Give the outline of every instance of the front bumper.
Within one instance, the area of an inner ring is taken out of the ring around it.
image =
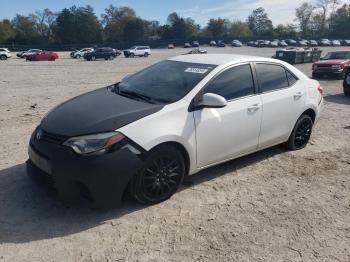
[[[328,75],[326,74],[333,75],[338,75],[342,74],[344,70],[342,69],[334,69],[330,67],[321,67],[313,69],[313,73],[316,74],[322,75],[323,74]]]
[[[77,154],[70,148],[62,145],[38,140],[33,135],[30,141],[30,146],[33,151],[43,159],[49,168],[38,167],[38,161],[30,158],[27,162],[27,171],[30,176],[37,178],[44,178],[44,180],[54,187],[60,199],[71,204],[78,204],[87,203],[90,207],[109,208],[117,206],[120,202],[129,182],[132,177],[140,167],[142,162],[140,158],[132,152],[126,147],[120,149],[114,152],[96,156],[82,156]]]

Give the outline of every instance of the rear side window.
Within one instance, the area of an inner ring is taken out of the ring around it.
[[[256,64],[256,70],[259,81],[261,92],[267,92],[289,87],[288,79],[287,78],[286,71],[282,66],[270,64],[262,64],[258,63],[260,64]]]
[[[254,84],[251,70],[250,65],[242,65],[233,67],[225,71],[215,78],[205,89],[205,93],[212,93],[220,95],[224,97],[225,99],[230,100],[250,95],[254,94]]]

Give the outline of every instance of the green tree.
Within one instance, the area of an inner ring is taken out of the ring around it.
[[[0,43],[3,44],[7,44],[11,42],[14,39],[15,35],[15,30],[14,30],[10,21],[5,19],[6,20],[0,21]]]
[[[210,36],[215,37],[221,37],[227,34],[228,29],[227,26],[227,19],[225,22],[225,19],[217,18],[219,19],[210,19],[206,28],[206,29]]]
[[[199,25],[196,25],[194,20],[190,18],[184,18],[180,17],[177,13],[173,13],[168,16],[167,23],[161,30],[163,38],[166,39],[184,39],[193,37],[198,35],[199,27]]]
[[[249,27],[247,23],[240,21],[235,21],[233,22],[232,23],[229,31],[229,35],[232,37],[248,37],[253,35],[253,34]]]
[[[128,7],[116,7],[112,5],[109,6],[109,7],[105,9],[105,13],[101,15],[103,25],[105,26],[104,29],[105,40],[108,41],[113,42],[123,40],[125,28],[129,21],[136,19],[136,14],[134,10]]]
[[[350,4],[346,4],[341,7],[337,9],[334,13],[332,13],[330,21],[330,33],[332,37],[348,38],[350,35],[350,26],[349,28],[350,22]]]
[[[130,41],[141,40],[145,38],[145,24],[143,20],[139,18],[135,18],[127,22],[124,29],[124,40]]]
[[[282,39],[290,38],[294,39],[298,37],[297,26],[296,26],[293,24],[289,24],[285,25],[279,24],[274,30],[274,37]]]
[[[248,25],[251,31],[257,36],[272,36],[273,34],[273,27],[272,22],[269,18],[268,15],[262,7],[260,7],[256,9],[249,15],[248,20]]]
[[[15,18],[12,21],[12,25],[14,29],[15,33],[14,42],[18,44],[28,44],[39,43],[41,38],[39,33],[37,29],[35,21],[29,16],[25,16],[17,14]]]
[[[69,9],[65,8],[58,14],[54,28],[55,35],[58,42],[65,44],[82,43],[97,43],[102,41],[102,26],[95,14],[91,6],[79,7],[74,6]]]

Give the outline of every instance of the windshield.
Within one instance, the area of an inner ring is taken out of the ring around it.
[[[185,96],[190,91],[207,75],[216,67],[215,65],[190,63],[175,61],[166,60],[151,66],[124,79],[113,90],[121,95],[133,95],[137,98],[143,97],[158,103],[171,103],[179,100]]]
[[[326,55],[322,58],[326,60],[333,59],[350,59],[350,52],[330,52],[326,54]]]

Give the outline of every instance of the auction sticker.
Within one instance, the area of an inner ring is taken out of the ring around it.
[[[190,67],[188,68],[183,72],[191,73],[204,74],[209,71],[207,70],[209,69],[200,68]]]

